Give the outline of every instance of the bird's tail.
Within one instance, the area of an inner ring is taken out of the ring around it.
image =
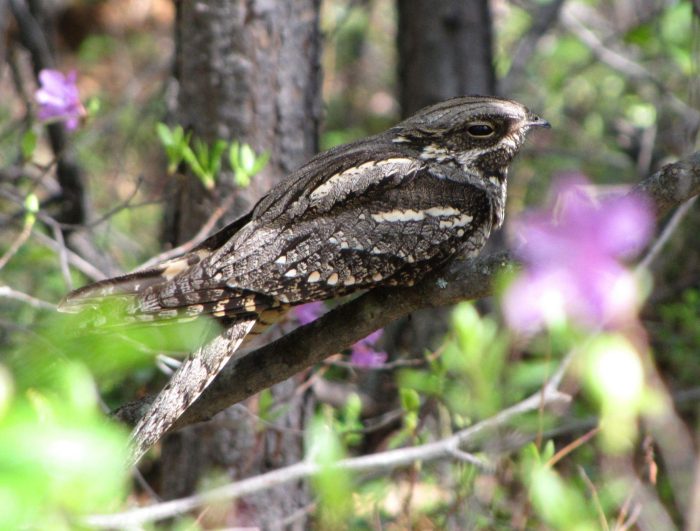
[[[213,340],[190,355],[182,364],[165,387],[161,390],[148,410],[135,427],[131,435],[130,464],[136,463],[149,448],[168,432],[176,421],[203,392],[241,345],[246,336],[256,324],[258,318],[242,318],[232,323]]]

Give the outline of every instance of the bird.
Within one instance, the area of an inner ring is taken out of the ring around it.
[[[319,153],[271,189],[249,212],[205,240],[192,251],[148,269],[105,280],[75,290],[62,299],[58,310],[75,313],[97,308],[95,326],[99,326],[99,304],[109,301],[124,323],[174,323],[207,317],[221,324],[221,332],[207,348],[201,348],[185,360],[132,431],[132,453],[134,463],[171,428],[177,419],[203,392],[241,345],[280,319],[293,306],[385,286],[412,286],[427,273],[442,267],[455,256],[474,257],[479,253],[492,231],[500,227],[504,221],[508,167],[531,129],[551,125],[517,101],[489,96],[466,96],[450,99],[425,108],[384,132]]]

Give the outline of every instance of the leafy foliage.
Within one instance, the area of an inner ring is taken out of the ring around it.
[[[244,188],[249,186],[252,178],[264,168],[270,158],[268,153],[257,156],[251,147],[247,144],[236,141],[229,143],[220,139],[210,145],[198,138],[192,139],[191,131],[185,133],[181,125],[176,126],[171,129],[165,123],[158,123],[156,128],[158,136],[166,152],[168,159],[168,173],[174,174],[182,162],[186,162],[188,167],[200,180],[207,189],[211,190],[215,187],[221,168],[222,155],[228,150],[228,158],[230,166],[234,174],[234,181],[237,186]]]
[[[0,528],[11,529],[30,527],[72,529],[80,517],[110,507],[117,508],[125,498],[127,479],[124,463],[126,456],[126,433],[124,428],[106,420],[100,409],[94,381],[87,365],[70,357],[70,342],[56,341],[55,331],[68,323],[48,323],[43,329],[37,329],[33,338],[29,337],[23,346],[8,353],[0,367],[0,484],[6,508],[0,516]]]

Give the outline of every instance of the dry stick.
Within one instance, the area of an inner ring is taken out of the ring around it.
[[[41,244],[46,246],[58,253],[65,252],[66,260],[93,281],[99,281],[107,278],[107,275],[76,253],[72,251],[50,237],[35,229],[32,234]]]
[[[26,221],[24,224],[21,232],[8,249],[0,258],[0,270],[4,268],[5,266],[18,251],[31,235],[34,223]]]
[[[590,492],[592,497],[602,531],[609,531],[609,526],[603,509],[600,500],[597,489],[586,473],[584,468],[582,466],[578,466],[579,475],[581,476]]]
[[[597,435],[600,430],[600,426],[596,426],[580,437],[576,439],[557,452],[546,462],[546,466],[552,467],[562,459]]]
[[[674,213],[664,228],[660,236],[655,241],[647,253],[637,266],[636,270],[645,270],[649,268],[653,262],[658,256],[663,248],[679,226],[681,222],[685,217],[695,202],[698,196],[696,196],[682,204]]]
[[[430,274],[415,286],[410,288],[383,288],[373,290],[335,309],[313,322],[297,329],[281,338],[250,353],[236,355],[202,395],[174,425],[176,429],[211,418],[218,412],[283,380],[310,366],[321,362],[330,354],[341,351],[379,328],[418,309],[448,305],[463,301],[492,295],[492,282],[502,270],[518,266],[507,253],[501,252],[469,261],[459,260],[452,262],[445,270]],[[637,185],[631,193],[649,198],[657,219],[666,215],[674,208],[700,193],[700,151],[685,159],[666,166]],[[153,400],[152,396],[125,405],[116,412],[116,416],[128,423],[134,424]]]
[[[218,221],[233,204],[237,195],[234,193],[228,196],[220,206],[216,208],[204,225],[200,229],[195,236],[188,241],[174,248],[160,254],[150,259],[139,266],[136,270],[145,270],[157,264],[186,253],[193,249],[197,245],[206,239]]]
[[[0,297],[12,299],[28,304],[33,307],[39,309],[55,310],[55,304],[39,299],[23,292],[18,291],[6,285],[0,285]]]
[[[570,396],[560,392],[558,387],[572,357],[566,357],[555,375],[545,387],[544,394],[537,392],[528,398],[506,409],[487,419],[442,440],[413,447],[403,448],[360,457],[344,459],[333,465],[335,469],[357,472],[377,472],[410,465],[418,461],[424,462],[453,457],[460,447],[472,441],[487,431],[502,426],[515,417],[538,409],[543,399],[549,405],[570,401]],[[136,526],[182,514],[200,506],[249,494],[301,479],[315,474],[322,470],[321,466],[312,462],[304,461],[297,464],[223,486],[204,493],[111,515],[96,515],[87,517],[84,523],[90,526],[101,528],[118,528]]]
[[[700,112],[667,89],[664,83],[645,67],[631,58],[631,54],[624,54],[607,46],[597,35],[577,18],[574,7],[570,4],[561,9],[560,19],[564,27],[572,33],[584,44],[590,49],[594,56],[613,69],[621,72],[631,79],[637,79],[649,81],[657,87],[669,100],[673,108],[690,123],[696,124],[700,118]]]
[[[55,240],[59,246],[58,254],[60,266],[66,287],[70,290],[73,290],[73,285],[68,262],[67,249],[63,235],[62,229],[58,223],[52,220],[51,226],[52,228]]]

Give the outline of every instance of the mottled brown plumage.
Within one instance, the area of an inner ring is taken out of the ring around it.
[[[63,311],[80,311],[107,297],[118,302],[126,320],[138,322],[184,320],[206,315],[221,320],[227,329],[218,339],[222,347],[200,350],[187,360],[134,431],[138,454],[157,440],[208,385],[249,333],[259,331],[261,321],[272,321],[288,307],[384,285],[409,286],[456,255],[473,256],[479,252],[492,230],[502,224],[504,213],[507,168],[531,127],[549,125],[517,102],[489,97],[455,98],[427,108],[385,132],[317,155],[264,196],[251,212],[214,235],[190,253],[151,269],[94,284],[71,293],[60,306]]]

